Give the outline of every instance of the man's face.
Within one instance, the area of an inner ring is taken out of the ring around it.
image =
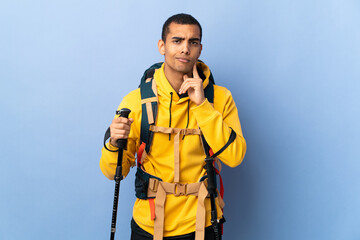
[[[165,68],[169,71],[185,74],[191,73],[194,65],[199,57],[201,53],[202,47],[200,40],[200,28],[196,25],[185,25],[181,24],[171,23],[169,26],[169,32],[166,37],[166,42],[159,40],[158,47],[161,54],[165,56]]]

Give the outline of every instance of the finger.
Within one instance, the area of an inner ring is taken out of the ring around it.
[[[190,78],[188,79],[182,83],[182,84],[180,88],[179,94],[183,94],[183,93],[187,92],[187,91],[191,85],[192,87],[193,85],[193,84]]]
[[[187,80],[183,82],[180,88],[181,90],[181,92],[183,92],[187,91],[188,87],[189,86],[190,86],[195,89],[196,88],[200,87],[202,85],[202,81],[201,80],[199,81],[198,79],[188,78]],[[186,91],[185,88],[185,87],[187,87]]]
[[[190,86],[184,86],[184,87],[181,92],[180,94],[186,93],[188,91],[189,87]]]
[[[129,129],[112,129],[111,133],[113,137],[120,136],[122,136],[129,135],[130,131]]]
[[[197,70],[197,65],[195,62],[193,69],[193,78],[200,78],[200,77]]]
[[[118,147],[117,146],[117,141],[120,139],[127,139],[128,137],[128,135],[124,135],[120,134],[122,135],[116,135],[111,137],[110,140],[111,145]]]
[[[114,139],[124,138],[128,138],[126,137],[130,134],[130,130],[125,130],[119,129],[121,130],[117,129],[112,129],[110,132],[110,137]]]
[[[128,137],[130,133],[130,131],[126,130],[113,130],[115,131],[111,131],[111,140],[112,138],[115,142],[118,139],[123,139],[128,138]]]
[[[200,86],[200,84],[201,86],[203,82],[202,79],[198,78],[187,78],[187,79],[183,81],[182,85],[186,84],[187,83],[195,84]]]
[[[117,129],[122,130],[120,129],[130,130],[130,126],[131,128],[130,124],[123,123],[119,123],[115,122],[110,125],[110,129]]]
[[[129,118],[122,117],[118,117],[119,121],[123,123],[130,123],[130,122]]]
[[[186,84],[199,85],[199,87],[202,83],[202,80],[200,79],[188,78],[187,80],[182,83],[182,87],[183,86]]]
[[[120,123],[131,124],[130,120],[127,118],[122,117],[118,117],[118,118],[113,119],[113,122]]]
[[[184,93],[188,91],[188,90],[192,88],[193,89],[194,89],[198,86],[197,85],[191,82],[187,82],[183,85],[182,89],[182,93]]]
[[[130,130],[130,125],[122,123],[116,125],[114,125],[114,129],[127,130],[131,131]]]
[[[184,84],[189,78],[187,74],[183,75],[183,82],[180,87],[179,90],[179,94],[182,94],[183,90],[182,92],[183,88],[182,90]]]
[[[113,123],[110,127],[110,142],[113,146],[117,146],[117,141],[120,139],[127,139],[130,133],[130,126],[123,123],[121,123],[119,124],[123,127],[122,129],[118,129],[114,127],[114,125]]]

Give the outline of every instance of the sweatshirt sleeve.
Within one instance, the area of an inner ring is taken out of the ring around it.
[[[214,153],[220,150],[228,141],[231,134],[231,129],[235,130],[236,136],[235,140],[218,156],[227,166],[236,167],[242,162],[246,151],[246,143],[243,136],[236,106],[231,94],[226,88],[222,88],[215,93],[214,106],[206,99],[203,103],[193,108],[192,111],[203,134],[207,142],[212,149]]]
[[[123,154],[123,158],[122,165],[123,169],[122,173],[125,178],[129,172],[130,168],[131,167],[135,166],[135,154],[139,146],[139,129],[138,124],[139,114],[138,108],[139,108],[136,104],[136,97],[132,94],[128,94],[131,96],[126,96],[121,103],[118,108],[118,110],[125,108],[129,108],[131,111],[128,118],[133,118],[134,122],[132,123],[127,143],[127,150],[124,150]],[[103,146],[102,150],[102,154],[100,160],[100,168],[104,175],[111,180],[113,180],[115,173],[117,164],[118,156],[118,152],[111,152],[107,150]],[[110,150],[117,150],[118,148],[111,145],[108,141],[107,146]],[[142,106],[140,103],[138,105]]]

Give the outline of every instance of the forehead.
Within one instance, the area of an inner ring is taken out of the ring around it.
[[[172,22],[169,26],[169,32],[166,38],[178,37],[185,38],[199,38],[200,40],[200,30],[198,26],[197,25],[183,24],[179,24]]]

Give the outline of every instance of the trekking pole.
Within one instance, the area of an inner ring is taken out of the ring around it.
[[[206,163],[205,168],[207,173],[208,179],[208,186],[207,188],[210,196],[211,210],[211,221],[215,236],[215,240],[221,240],[221,235],[219,226],[220,226],[219,220],[218,219],[216,206],[215,202],[216,192],[216,184],[215,173],[213,164],[214,160],[214,158],[208,156],[205,160]]]
[[[211,221],[215,236],[215,240],[221,240],[222,236],[222,232],[220,228],[220,227],[225,220],[223,216],[221,220],[217,220],[217,211],[215,202],[216,194],[217,194],[216,187],[216,175],[214,163],[214,159],[219,155],[235,140],[236,136],[236,135],[235,131],[231,129],[231,133],[229,138],[226,144],[219,150],[215,153],[214,154],[210,154],[210,147],[206,142],[206,141],[203,135],[202,139],[205,144],[204,145],[205,150],[206,154],[205,163],[206,163],[204,167],[206,169],[208,180],[208,184],[207,189],[210,196],[211,206]]]
[[[115,236],[116,228],[116,222],[118,205],[119,195],[120,186],[120,182],[123,178],[122,173],[122,164],[123,152],[124,148],[126,151],[127,147],[127,139],[118,139],[117,141],[118,153],[118,158],[116,172],[114,177],[115,183],[114,201],[113,204],[112,222],[111,225],[111,235],[109,239],[114,240]],[[131,111],[128,108],[124,108],[119,111],[115,111],[117,112],[115,113],[121,117],[128,118],[128,116]]]

